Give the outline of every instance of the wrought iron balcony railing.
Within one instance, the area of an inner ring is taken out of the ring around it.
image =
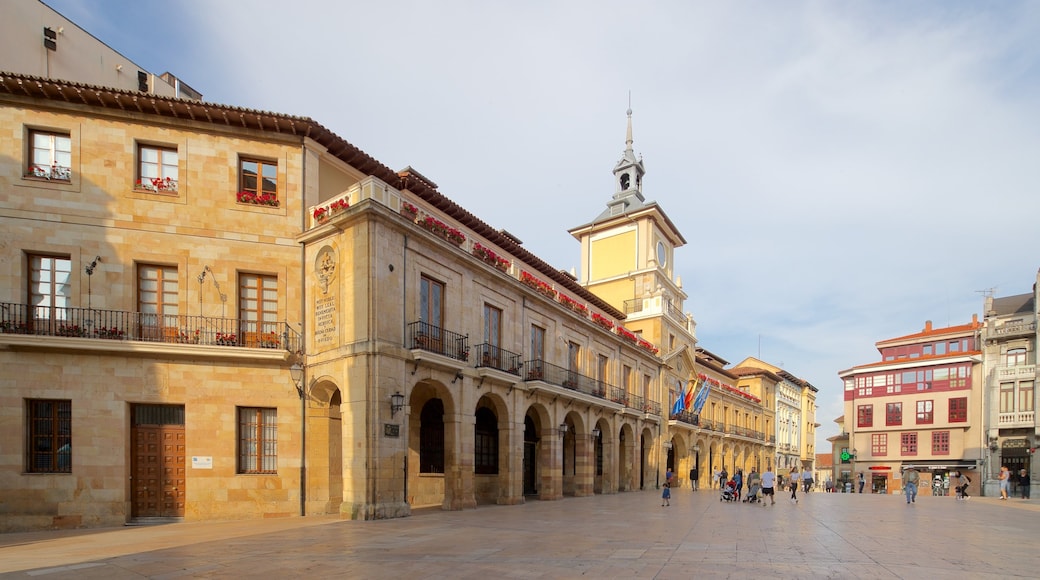
[[[446,330],[422,321],[418,321],[407,324],[407,338],[408,348],[428,351],[461,361],[468,361],[470,356],[470,348],[468,342],[468,336]]]
[[[686,411],[683,411],[679,413],[673,413],[669,416],[671,420],[675,420],[694,426],[700,426],[700,418],[698,414]]]
[[[0,303],[0,333],[9,334],[150,342],[275,349],[299,352],[302,348],[301,336],[285,322],[261,322],[201,316],[165,315],[123,311],[65,307],[34,306],[12,303]]]
[[[475,347],[475,367],[488,367],[493,368],[519,376],[523,364],[521,355],[508,351],[497,346],[486,343],[481,343]]]

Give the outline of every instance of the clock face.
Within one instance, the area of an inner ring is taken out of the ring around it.
[[[657,259],[659,267],[665,266],[667,262],[667,253],[664,243],[659,241],[657,245]]]

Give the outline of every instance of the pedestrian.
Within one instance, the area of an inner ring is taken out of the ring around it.
[[[863,472],[859,472],[858,477],[858,493],[862,494],[865,484],[865,479],[864,474]]]
[[[735,499],[738,503],[741,499],[741,495],[743,482],[743,474],[741,469],[737,468],[734,473],[733,480],[735,484]]]
[[[1020,469],[1018,483],[1022,499],[1030,499],[1030,479],[1027,469]]]
[[[669,466],[666,470],[665,478],[666,480],[666,484],[671,484],[674,476],[672,469]]]
[[[729,480],[729,474],[724,465],[720,473],[720,490],[722,485],[724,487]]]
[[[699,473],[696,465],[691,468],[689,474],[691,483],[691,487],[693,491],[698,491],[698,479]]]
[[[791,469],[789,477],[789,484],[791,492],[790,500],[795,503],[798,503],[797,492],[799,486],[800,478],[799,468],[795,467]]]
[[[971,481],[969,477],[963,472],[958,472],[959,485],[955,488],[957,492],[957,500],[966,500],[970,497],[967,492],[968,487]]]
[[[802,476],[803,492],[807,494],[811,491],[814,481],[811,471],[808,467],[803,471]]]
[[[669,483],[666,482],[663,486],[662,497],[662,507],[666,506],[670,506],[670,488]]]
[[[762,501],[762,505],[765,506],[765,497],[768,496],[770,501],[770,505],[775,505],[774,489],[775,481],[775,475],[772,470],[768,465],[766,471],[762,474],[761,478],[762,492],[763,496]]]
[[[747,491],[746,499],[749,503],[760,500],[761,477],[753,466],[748,474],[747,481],[748,493]]]
[[[907,504],[915,503],[917,492],[917,487],[920,480],[919,473],[912,467],[908,467],[903,473],[904,490]]]
[[[999,482],[1000,500],[1007,500],[1009,494],[1010,474],[1007,466],[1002,466],[998,476]]]
[[[716,466],[713,471],[712,478],[712,489],[717,488],[720,480],[721,474],[718,468]]]

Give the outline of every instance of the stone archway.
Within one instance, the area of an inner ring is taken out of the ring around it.
[[[308,389],[305,400],[307,445],[305,468],[306,488],[305,509],[307,514],[340,514],[345,502],[344,484],[343,430],[341,408],[341,391],[330,377],[319,377]]]

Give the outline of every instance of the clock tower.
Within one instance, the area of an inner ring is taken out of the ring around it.
[[[678,349],[680,345],[695,346],[693,318],[683,312],[683,302],[687,297],[682,289],[681,282],[674,274],[674,250],[686,244],[685,239],[661,207],[655,202],[646,200],[643,194],[645,167],[642,159],[637,157],[633,149],[632,111],[628,109],[625,148],[613,170],[614,192],[605,209],[593,221],[569,230],[570,234],[581,242],[582,254],[579,282],[627,315],[624,326],[660,347],[662,356]]]

